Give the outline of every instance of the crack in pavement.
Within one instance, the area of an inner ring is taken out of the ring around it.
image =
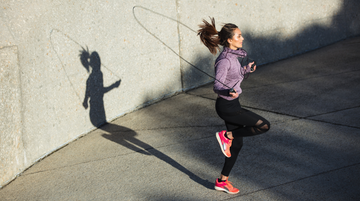
[[[176,145],[184,143],[191,141],[191,142],[196,141],[202,140],[204,139],[208,139],[213,137],[213,135],[205,137],[197,138],[195,138],[190,140],[179,142],[168,144],[161,146],[154,147],[150,145],[152,147],[141,149],[139,147],[139,150],[130,152],[128,153],[115,155],[107,157],[100,158],[93,160],[85,161],[68,165],[52,168],[44,170],[36,171],[37,172],[26,173],[26,171],[25,171],[21,174],[18,176],[25,176],[37,174],[47,172],[63,169],[68,167],[72,167],[84,164],[101,161],[114,158],[125,156],[137,153],[141,153],[145,151],[154,150]],[[38,162],[34,164],[27,169],[29,169],[41,161],[38,161]],[[152,154],[148,155],[151,156],[155,156]]]

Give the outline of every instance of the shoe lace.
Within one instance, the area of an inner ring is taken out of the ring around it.
[[[227,186],[229,189],[233,189],[234,188],[232,184],[233,183],[227,180],[226,182]]]

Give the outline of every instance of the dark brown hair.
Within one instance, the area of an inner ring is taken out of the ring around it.
[[[203,44],[209,49],[211,53],[215,55],[220,49],[219,45],[228,47],[230,45],[229,44],[226,39],[232,38],[234,34],[234,32],[233,34],[234,29],[239,28],[235,25],[230,23],[225,24],[222,28],[220,32],[217,31],[215,25],[215,19],[210,17],[211,21],[211,24],[205,20],[203,18],[203,24],[199,25],[200,29],[198,30],[198,34]]]

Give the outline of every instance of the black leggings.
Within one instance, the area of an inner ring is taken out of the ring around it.
[[[241,107],[240,103],[238,98],[230,101],[219,97],[216,101],[216,111],[220,118],[224,120],[228,131],[232,132],[234,138],[232,142],[232,146],[230,147],[231,157],[229,158],[225,157],[225,162],[221,174],[225,176],[229,176],[230,172],[234,165],[241,149],[243,145],[243,137],[253,136],[264,133],[270,129],[270,123],[264,118],[248,110]]]

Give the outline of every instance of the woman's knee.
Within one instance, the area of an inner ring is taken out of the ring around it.
[[[258,131],[255,131],[259,134],[266,132],[270,129],[270,122],[265,119],[262,119],[258,121],[256,125],[257,128],[255,129]]]

